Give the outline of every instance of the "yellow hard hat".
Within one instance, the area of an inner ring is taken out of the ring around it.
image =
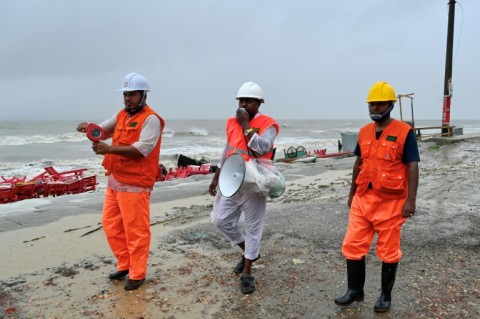
[[[394,90],[387,82],[383,81],[381,82],[377,82],[373,85],[368,94],[367,103],[374,102],[392,101],[395,102],[396,100],[396,95]]]

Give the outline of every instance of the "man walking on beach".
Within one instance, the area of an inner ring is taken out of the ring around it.
[[[240,87],[236,98],[239,102],[239,106],[236,112],[236,117],[228,118],[226,127],[227,137],[227,143],[212,181],[209,187],[209,192],[212,196],[216,196],[211,217],[212,221],[222,233],[226,239],[230,241],[232,247],[238,245],[244,253],[240,261],[234,269],[235,273],[240,274],[240,286],[242,293],[248,294],[254,292],[256,288],[254,279],[251,275],[251,269],[252,263],[260,258],[259,250],[265,221],[266,205],[266,195],[241,190],[236,194],[229,198],[223,196],[219,191],[217,195],[217,187],[221,168],[227,157],[234,153],[240,154],[246,162],[253,158],[261,158],[272,159],[274,142],[279,130],[279,126],[274,119],[258,112],[260,105],[264,103],[263,91],[259,85],[253,82],[246,82]],[[242,211],[245,217],[245,235],[241,232],[238,223]]]
[[[367,101],[371,118],[374,122],[366,125],[360,129],[355,153],[357,157],[353,169],[352,182],[348,202],[350,208],[349,223],[342,247],[342,253],[346,257],[348,289],[345,295],[334,300],[337,305],[344,306],[364,300],[365,264],[365,256],[368,252],[375,233],[378,235],[376,247],[377,256],[382,260],[381,285],[381,294],[374,306],[374,312],[387,312],[391,305],[391,294],[396,276],[397,267],[402,255],[400,248],[400,239],[401,227],[406,219],[414,216],[416,208],[416,198],[419,176],[418,162],[420,161],[416,137],[412,129],[409,125],[390,117],[390,113],[396,101],[396,95],[393,88],[386,82],[376,82],[370,90]]]
[[[125,107],[116,115],[100,124],[105,132],[105,139],[112,137],[112,145],[101,142],[92,142],[92,148],[95,154],[104,155],[103,165],[106,170],[107,182],[102,219],[103,228],[112,251],[117,259],[117,271],[108,275],[111,280],[122,280],[128,273],[129,277],[125,284],[125,290],[131,290],[136,289],[142,285],[146,277],[146,271],[151,237],[150,228],[150,194],[159,172],[159,159],[161,140],[161,133],[165,124],[164,120],[152,109],[146,104],[147,94],[150,90],[148,82],[141,74],[131,73],[125,76],[122,87],[119,91],[123,92]],[[87,129],[88,123],[83,122],[78,125],[77,130],[84,133]]]

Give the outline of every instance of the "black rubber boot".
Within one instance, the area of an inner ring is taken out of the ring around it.
[[[390,309],[391,305],[391,293],[394,285],[398,263],[388,263],[382,262],[381,289],[381,293],[374,307],[374,311],[381,313],[386,312]]]
[[[124,278],[129,272],[128,268],[127,270],[119,271],[114,272],[109,274],[109,279],[114,280],[120,280]]]
[[[365,280],[365,256],[360,260],[347,260],[347,269],[348,289],[345,295],[336,299],[335,300],[335,304],[342,306],[347,306],[351,304],[356,301],[359,302],[363,301],[364,297],[364,289],[363,291]]]

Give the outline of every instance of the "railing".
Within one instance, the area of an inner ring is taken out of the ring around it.
[[[453,130],[456,126],[437,126],[433,127],[419,127],[413,128],[415,132],[417,139],[421,141],[423,138],[438,137],[449,137],[453,136]],[[438,133],[430,133],[432,132],[425,133],[425,131],[431,131],[434,130],[441,131]]]

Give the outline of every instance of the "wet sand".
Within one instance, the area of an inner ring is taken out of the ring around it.
[[[213,198],[206,193],[211,176],[198,176],[183,180],[158,183],[152,197],[152,242],[146,283],[138,290],[128,292],[123,289],[123,281],[108,281],[107,276],[116,266],[100,226],[103,192],[67,196],[19,205],[18,211],[2,216],[0,223],[0,318],[378,318],[476,318],[480,316],[480,226],[478,185],[479,181],[480,138],[467,136],[447,140],[421,142],[420,182],[416,216],[405,223],[402,235],[402,249],[404,256],[401,261],[393,294],[393,305],[389,314],[374,315],[373,306],[379,293],[381,263],[375,255],[374,245],[367,257],[367,278],[365,288],[365,301],[346,308],[337,307],[332,300],[346,291],[346,266],[340,250],[348,219],[347,199],[354,157],[322,159],[310,164],[278,164],[287,179],[287,191],[281,198],[267,201],[267,218],[260,258],[254,265],[253,274],[257,283],[257,291],[251,295],[243,295],[239,289],[238,277],[232,270],[242,254],[239,249],[232,249],[209,221]]]

